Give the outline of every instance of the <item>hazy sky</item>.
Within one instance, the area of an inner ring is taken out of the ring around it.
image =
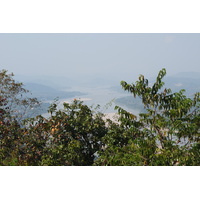
[[[82,34],[0,34],[0,69],[6,69],[16,74],[37,76],[42,75],[61,76],[72,77],[77,76],[82,77],[99,75],[98,76],[124,79],[132,77],[136,77],[140,74],[148,75],[148,77],[156,75],[161,68],[166,68],[169,75],[175,74],[179,72],[192,71],[200,72],[200,34],[112,34]]]

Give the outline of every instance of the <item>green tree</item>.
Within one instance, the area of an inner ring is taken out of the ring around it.
[[[93,164],[95,157],[95,153],[101,149],[102,145],[101,139],[107,132],[107,128],[103,119],[103,114],[92,110],[91,108],[86,105],[83,105],[83,102],[76,100],[71,104],[64,103],[64,110],[57,110],[57,104],[53,103],[49,109],[49,113],[52,115],[47,119],[41,116],[31,119],[26,119],[26,133],[24,137],[24,160],[30,165],[61,165],[88,166]]]
[[[14,74],[7,74],[7,70],[2,70],[0,74],[1,95],[0,104],[0,114],[1,119],[0,128],[0,165],[92,165],[96,156],[95,154],[102,146],[101,138],[107,133],[107,128],[103,119],[103,114],[92,110],[91,108],[83,104],[83,102],[75,100],[72,104],[64,103],[64,110],[58,110],[55,102],[49,108],[49,113],[52,115],[48,118],[45,118],[40,115],[29,119],[25,114],[29,108],[34,108],[38,103],[37,99],[29,98],[25,95],[28,91],[24,89],[22,83],[18,83],[12,78]]]
[[[147,79],[145,79],[143,75],[140,75],[139,80],[134,84],[129,84],[124,81],[121,82],[123,89],[133,94],[134,97],[140,97],[145,109],[145,113],[140,113],[138,118],[119,107],[117,107],[120,116],[119,119],[119,124],[117,127],[109,129],[108,134],[103,139],[106,146],[105,150],[99,152],[100,156],[95,164],[98,165],[174,165],[200,165],[200,139],[200,93],[195,93],[193,99],[189,98],[184,95],[184,90],[180,90],[179,92],[172,93],[171,89],[161,89],[164,85],[163,78],[166,74],[166,70],[162,69],[159,73],[155,82],[152,87],[149,84]]]
[[[164,84],[162,80],[166,74],[166,70],[162,69],[159,73],[155,82],[151,87],[142,74],[136,84],[129,84],[124,81],[121,82],[123,89],[132,93],[134,97],[140,97],[146,111],[136,116],[117,106],[119,116],[118,123],[109,120],[104,120],[104,115],[96,110],[75,99],[72,104],[63,103],[63,109],[57,110],[57,103],[52,103],[49,109],[50,117],[46,118],[40,115],[32,118],[27,118],[22,122],[23,114],[27,109],[32,108],[38,103],[37,99],[32,99],[25,96],[28,91],[24,89],[22,84],[14,81],[11,74],[4,70],[0,74],[1,79],[0,112],[0,165],[74,165],[78,166],[101,165],[115,165],[119,166],[124,165],[165,165],[169,166],[174,165],[200,165],[200,93],[196,93],[192,99],[184,95],[184,89],[174,93],[169,89],[163,88]]]
[[[11,117],[18,121],[19,122],[23,119],[27,117],[28,117],[28,111],[30,114],[30,110],[33,114],[34,109],[39,106],[39,101],[35,98],[31,98],[26,95],[30,92],[26,88],[25,90],[23,83],[17,82],[13,79],[14,74],[13,73],[9,74],[7,70],[1,70],[0,73],[0,111],[4,111],[4,115],[5,117],[5,112],[11,121]]]
[[[14,74],[10,74],[5,70],[1,70],[0,73],[0,165],[19,165],[19,153],[22,146],[21,141],[22,135],[22,131],[21,124],[22,126],[22,121],[26,116],[27,112],[39,105],[38,99],[34,98],[29,98],[25,95],[28,93],[28,90],[24,89],[23,84],[16,82],[13,78]]]

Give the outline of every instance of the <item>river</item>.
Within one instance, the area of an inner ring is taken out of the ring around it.
[[[106,114],[111,113],[116,113],[118,112],[114,109],[116,105],[115,100],[116,99],[122,97],[124,97],[129,95],[131,95],[127,93],[123,93],[113,89],[110,87],[94,87],[96,88],[88,87],[73,87],[69,90],[69,89],[64,90],[66,91],[79,91],[83,93],[87,93],[84,95],[76,96],[72,98],[60,99],[59,100],[58,108],[61,109],[64,102],[70,103],[71,102],[75,99],[83,101],[85,105],[92,106],[95,108],[98,105],[100,105],[100,107],[99,111]],[[134,109],[135,110],[125,107],[127,106],[120,106],[124,109],[134,114],[134,115],[138,115],[139,111]],[[46,113],[42,115],[47,117],[47,113]],[[48,101],[49,103],[53,101]]]

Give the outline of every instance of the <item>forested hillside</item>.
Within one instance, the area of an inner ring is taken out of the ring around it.
[[[116,110],[118,113],[118,118],[117,122],[104,118],[104,114],[99,112],[98,108],[94,109],[75,99],[72,103],[63,103],[63,110],[59,110],[56,103],[52,103],[48,109],[50,117],[46,118],[40,115],[31,117],[27,114],[40,108],[40,103],[37,98],[33,98],[28,95],[29,91],[25,88],[23,84],[15,81],[13,74],[9,74],[6,70],[0,70],[0,165],[9,166],[9,165],[48,166],[121,166],[183,166],[200,165],[200,93],[198,92],[192,96],[188,97],[183,90],[173,92],[170,88],[165,88],[163,80],[166,74],[166,70],[162,69],[153,83],[149,84],[148,80],[141,74],[135,83],[128,84],[127,82],[121,81],[122,89],[132,95],[132,99],[136,98],[137,102],[141,108],[140,114],[136,116],[116,105]]]

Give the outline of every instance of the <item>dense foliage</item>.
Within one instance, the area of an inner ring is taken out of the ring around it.
[[[29,116],[30,110],[34,111],[38,106],[39,105],[39,101],[35,98],[31,98],[26,95],[30,92],[28,90],[24,88],[22,83],[17,82],[13,79],[14,73],[8,74],[7,70],[1,70],[0,73],[0,108],[2,112],[4,109],[4,114],[6,113],[5,112],[14,119],[19,121],[17,122],[19,122],[23,119]]]
[[[90,107],[75,99],[72,104],[64,103],[62,111],[57,109],[57,104],[53,102],[49,109],[50,117],[45,118],[41,115],[23,120],[19,120],[18,115],[14,115],[14,109],[9,106],[11,101],[22,112],[21,106],[31,107],[36,104],[37,99],[31,99],[23,102],[21,94],[28,91],[23,89],[22,84],[14,81],[11,76],[4,70],[0,72],[1,80],[0,109],[0,165],[54,165],[83,166],[98,165],[103,166],[108,165],[112,166],[133,165],[141,166],[148,165],[165,165],[169,166],[178,165],[200,165],[200,93],[195,93],[193,100],[184,95],[184,90],[174,93],[169,89],[162,89],[165,84],[161,81],[166,74],[166,69],[161,69],[153,86],[149,86],[148,80],[141,75],[135,84],[129,84],[124,81],[121,82],[123,89],[131,93],[135,97],[139,97],[144,106],[145,112],[136,116],[119,107],[115,107],[118,111],[118,121],[105,120],[104,115],[97,110]]]
[[[100,157],[96,163],[102,165],[184,165],[200,165],[199,155],[200,156],[200,108],[200,93],[196,93],[193,99],[187,98],[184,94],[184,90],[174,93],[170,89],[166,89],[160,91],[164,84],[162,80],[166,73],[165,69],[162,69],[159,73],[155,82],[152,87],[149,86],[148,81],[142,74],[136,84],[128,84],[124,81],[121,82],[123,89],[129,91],[136,97],[136,96],[140,97],[146,111],[139,114],[139,119],[135,116],[120,108],[118,110],[120,116],[119,120],[121,133],[119,133],[118,128],[114,129],[111,129],[111,133],[108,133],[104,138],[107,144],[106,151],[102,152]]]

